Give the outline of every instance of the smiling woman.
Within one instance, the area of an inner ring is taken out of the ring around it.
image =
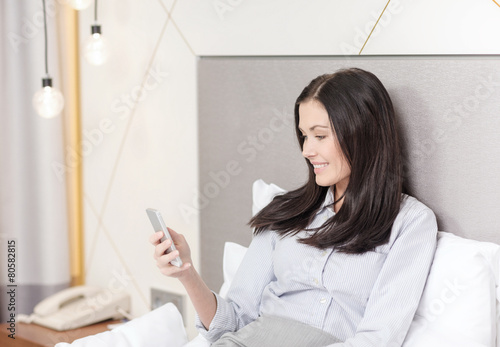
[[[311,99],[300,104],[299,109],[300,118],[299,129],[301,133],[302,149],[303,156],[310,161],[310,163],[314,168],[314,173],[316,176],[316,183],[320,186],[335,187],[335,212],[342,206],[343,197],[348,184],[351,171],[350,166],[345,157],[341,149],[337,138],[333,129],[327,112],[321,102]]]
[[[178,252],[163,254],[172,241],[160,242],[158,234],[149,240],[156,247],[154,256],[162,274],[180,279],[197,311],[197,329],[215,346],[304,346],[401,346],[419,303],[436,248],[437,226],[434,213],[418,200],[403,193],[402,160],[394,109],[387,90],[373,73],[353,68],[317,77],[302,91],[295,103],[295,127],[297,138],[309,171],[309,179],[302,187],[277,196],[249,221],[255,229],[255,235],[224,299],[211,291],[191,264],[189,247],[184,236],[170,231]],[[170,262],[179,255],[185,264],[180,268],[172,266]]]
[[[316,77],[302,92],[295,103],[295,120],[297,137],[309,169],[309,182],[302,187],[276,199],[265,209],[251,220],[251,224],[258,233],[268,228],[278,231],[281,235],[296,234],[307,227],[328,193],[333,194],[333,205],[335,213],[328,222],[316,229],[314,235],[301,241],[319,248],[332,247],[347,253],[362,253],[386,243],[390,239],[392,225],[400,210],[403,188],[401,148],[393,105],[388,93],[378,78],[370,72],[354,68]]]

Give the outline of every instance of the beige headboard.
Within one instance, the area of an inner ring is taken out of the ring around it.
[[[201,57],[198,64],[199,116],[201,259],[201,273],[211,288],[217,291],[222,283],[221,259],[224,242],[231,241],[248,245],[251,239],[251,231],[246,224],[251,216],[251,185],[258,177],[290,190],[305,181],[306,167],[295,138],[293,124],[293,105],[302,88],[315,76],[346,67],[358,67],[371,71],[379,77],[390,93],[400,120],[402,134],[406,140],[405,172],[413,194],[433,209],[437,216],[440,229],[473,239],[500,242],[500,56],[366,56],[358,57]]]

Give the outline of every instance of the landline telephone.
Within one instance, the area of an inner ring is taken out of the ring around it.
[[[130,310],[130,297],[127,293],[108,290],[97,287],[85,286],[78,286],[65,289],[45,299],[35,306],[34,312],[29,318],[30,322],[56,330],[61,331],[78,328],[109,319],[120,319],[127,315]]]

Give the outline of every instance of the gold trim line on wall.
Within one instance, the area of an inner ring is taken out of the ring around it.
[[[358,54],[358,55],[362,55],[361,54],[364,48],[371,36],[374,30],[379,22],[381,18],[385,12],[391,0],[388,0],[388,1],[385,6],[383,10],[377,20],[369,34],[360,51]]]
[[[66,167],[72,169],[66,171],[66,182],[69,251],[71,286],[85,284],[84,250],[83,199],[81,140],[81,112],[79,58],[78,12],[66,4],[60,4],[57,21],[60,46],[60,75],[67,102],[63,115],[64,139],[64,148],[74,148],[79,155],[71,158],[72,163],[66,163]]]

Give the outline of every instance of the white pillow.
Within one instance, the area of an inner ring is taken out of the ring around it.
[[[459,237],[450,233],[439,232],[437,248],[435,256],[422,298],[404,344],[404,347],[454,347],[495,346],[497,323],[497,290],[498,282],[500,246],[492,243],[476,241]]]
[[[168,303],[140,317],[136,318],[121,326],[112,330],[79,339],[70,344],[66,343],[58,343],[54,347],[106,347],[110,346],[131,347],[173,347],[185,345],[188,341],[181,314],[179,312],[174,304]]]
[[[239,266],[246,252],[247,248],[243,246],[236,243],[230,242],[226,242],[224,247],[223,262],[223,274],[224,282],[220,289],[219,294],[221,297],[225,298],[228,290]]]
[[[276,195],[282,194],[286,192],[285,190],[273,184],[269,184],[265,183],[262,179],[258,179],[253,183],[252,190],[252,196],[253,200],[252,207],[252,215],[254,215],[258,212],[264,207],[269,204]]]
[[[237,270],[246,252],[247,248],[241,245],[231,242],[226,242],[224,247],[223,262],[223,274],[224,282],[220,289],[219,294],[221,297],[225,297]],[[271,201],[275,196],[286,192],[285,190],[273,184],[267,184],[262,179],[258,179],[253,183],[252,190],[252,196],[253,200],[252,205],[252,216],[257,213]]]
[[[224,247],[223,262],[223,272],[224,282],[218,294],[222,297],[225,297],[237,270],[248,248],[232,242],[226,242]],[[286,191],[274,184],[267,184],[261,179],[257,179],[252,186],[252,215],[254,215],[271,202],[273,198],[277,195],[285,193]]]
[[[221,297],[225,297],[237,270],[246,252],[247,248],[241,245],[231,242],[226,242],[224,247],[223,262],[223,274],[224,282],[220,289],[219,294]],[[252,190],[252,216],[259,212],[262,208],[269,204],[276,195],[283,194],[285,190],[273,184],[267,184],[262,179],[258,179],[253,183]]]

